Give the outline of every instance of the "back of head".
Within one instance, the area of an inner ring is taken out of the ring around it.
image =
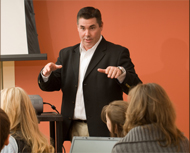
[[[125,124],[124,125],[124,129],[125,133],[127,133],[133,128],[137,126],[143,126],[149,124],[153,124],[160,129],[165,136],[167,141],[166,145],[171,144],[171,141],[177,142],[179,137],[181,137],[181,133],[180,132],[177,128],[175,124],[176,116],[172,103],[164,89],[159,85],[155,83],[149,83],[145,84],[139,84],[130,90],[128,96],[129,102],[129,106],[126,115],[127,120]]]
[[[130,120],[131,127],[132,126],[143,125],[147,124],[156,123],[160,125],[160,126],[164,126],[169,122],[170,124],[174,124],[176,116],[175,113],[174,109],[170,100],[164,89],[159,85],[154,83],[149,83],[147,84],[140,84],[133,88],[128,94],[130,103],[127,114],[128,118],[128,122]]]
[[[123,126],[125,122],[126,112],[126,111],[128,107],[128,103],[124,101],[120,100],[116,100],[118,101],[114,101],[110,103],[110,104],[103,107],[101,114],[102,121],[106,123],[107,122],[106,119],[106,113],[109,118],[111,122],[111,132],[110,130],[111,137],[121,137],[125,136],[123,134]]]
[[[95,18],[96,18],[97,22],[101,28],[103,21],[102,23],[102,19],[101,14],[99,10],[93,7],[85,7],[81,9],[80,9],[77,15],[77,25],[80,18],[88,19]]]
[[[29,131],[25,131],[31,122],[33,122],[38,123],[34,108],[33,107],[31,102],[27,94],[22,88],[18,87],[10,87],[12,88],[7,88],[2,90],[1,94],[1,98],[2,108],[7,114],[9,117],[11,125],[10,127],[12,132],[19,130],[24,131],[22,132],[26,133]]]
[[[49,146],[47,140],[44,135],[40,132],[38,125],[38,121],[35,110],[30,99],[28,95],[22,88],[18,87],[10,87],[12,88],[7,88],[2,90],[1,95],[1,101],[2,109],[6,112],[9,117],[10,121],[10,126],[11,134],[12,134],[17,138],[25,140],[27,143],[31,148],[32,152],[41,151],[43,151],[42,150],[47,152],[49,150]]]
[[[10,131],[10,122],[8,117],[6,113],[0,108],[0,151],[1,151],[5,143],[5,142],[8,138]]]

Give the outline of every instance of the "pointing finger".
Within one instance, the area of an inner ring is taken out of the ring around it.
[[[105,73],[106,69],[104,69],[98,68],[98,72],[103,73]]]
[[[55,65],[57,69],[63,68],[62,67],[62,65]]]

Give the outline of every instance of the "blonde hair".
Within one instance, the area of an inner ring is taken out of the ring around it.
[[[114,101],[109,104],[110,105],[105,105],[102,110],[101,114],[101,118],[104,123],[108,122],[106,120],[106,113],[109,118],[111,122],[111,129],[110,133],[111,137],[122,137],[124,136],[123,131],[123,126],[125,122],[125,116],[126,116],[125,114],[129,104],[127,102],[120,100],[116,101]]]
[[[23,138],[31,148],[32,153],[45,153],[54,152],[54,150],[53,146],[48,144],[48,140],[46,138],[40,131],[38,125],[38,120],[36,115],[35,110],[28,95],[27,94],[22,88],[18,87],[10,87],[12,88],[7,88],[2,90],[1,93],[1,105],[2,109],[6,112],[10,120],[10,127],[11,133]],[[21,134],[15,133],[19,131],[21,132]]]
[[[162,140],[159,137],[158,141],[161,146],[167,146],[172,144],[179,145],[180,140],[184,137],[182,133],[180,131],[175,125],[176,115],[174,108],[170,99],[164,89],[159,85],[155,83],[149,83],[145,84],[139,84],[130,90],[128,95],[129,99],[129,106],[126,115],[127,120],[126,121],[124,125],[124,131],[126,135],[132,128],[133,128],[137,126],[142,126],[148,124],[154,124],[155,128],[159,128],[164,135],[165,137],[165,145],[161,145]]]

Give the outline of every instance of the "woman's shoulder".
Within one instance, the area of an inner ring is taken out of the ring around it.
[[[9,139],[9,143],[6,147],[5,145],[4,147],[1,151],[1,153],[18,153],[18,146],[16,141],[14,137],[10,135]]]
[[[18,152],[31,152],[31,148],[29,144],[27,142],[23,137],[21,133],[19,132],[21,131],[17,131],[17,132],[13,134],[13,138],[14,137],[18,147]]]

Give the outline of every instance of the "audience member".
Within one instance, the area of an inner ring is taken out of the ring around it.
[[[128,96],[129,107],[128,107],[126,115],[126,121],[124,125],[124,131],[126,136],[119,141],[113,148],[112,153],[120,153],[124,152],[127,153],[136,152],[134,153],[141,152],[168,152],[166,153],[173,152],[189,152],[189,141],[183,134],[175,125],[176,115],[175,111],[173,107],[172,103],[164,89],[160,85],[153,83],[146,84],[140,84],[130,90]]]
[[[8,117],[6,113],[0,108],[0,152],[4,146],[7,145],[8,145],[9,141],[10,131],[10,122]]]
[[[1,105],[2,109],[6,112],[10,120],[10,132],[11,134],[15,139],[17,143],[16,144],[18,148],[18,153],[22,152],[43,153],[47,153],[54,152],[54,150],[53,146],[49,145],[48,141],[44,135],[40,132],[38,125],[38,120],[33,106],[28,95],[27,94],[22,88],[18,87],[10,87],[12,88],[7,88],[2,90],[1,95]],[[9,152],[12,146],[8,145],[3,149],[5,153]]]
[[[123,130],[123,126],[125,122],[126,111],[128,107],[129,104],[127,102],[120,100],[116,101],[114,101],[109,104],[110,105],[105,105],[102,110],[101,114],[101,118],[104,123],[106,123],[108,128],[110,132],[111,137],[124,137]]]

